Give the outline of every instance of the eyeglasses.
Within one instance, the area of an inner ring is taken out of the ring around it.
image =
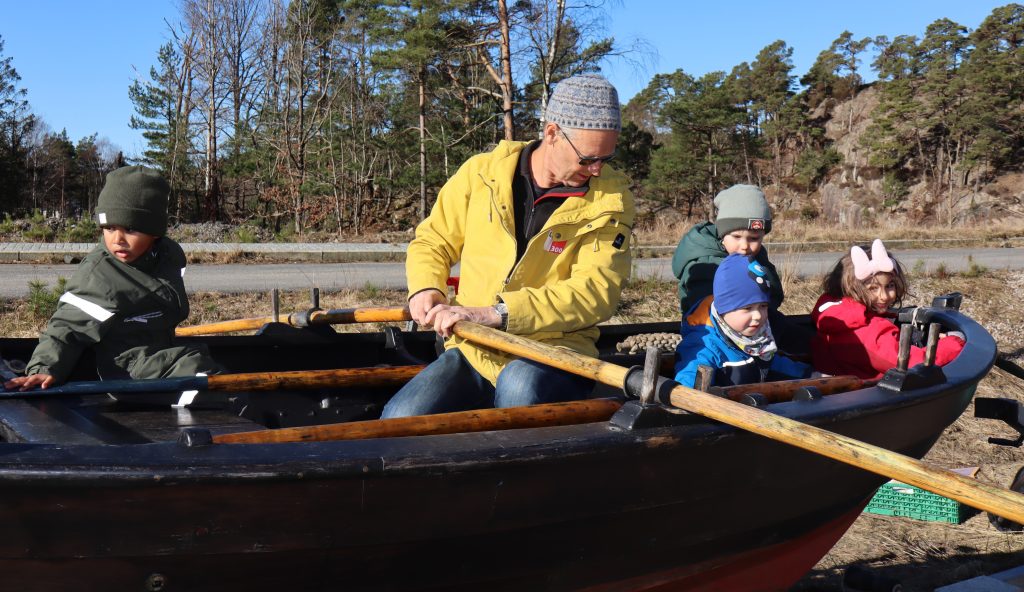
[[[599,157],[589,156],[585,156],[578,150],[565,133],[564,130],[559,129],[559,130],[572,148],[578,157],[579,166],[584,167],[589,167],[598,164],[604,163],[614,158],[615,154],[615,151],[608,155]]]

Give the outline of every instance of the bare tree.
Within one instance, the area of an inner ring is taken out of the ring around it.
[[[466,48],[473,52],[478,64],[486,71],[499,90],[496,91],[479,86],[466,87],[471,90],[489,95],[501,102],[503,118],[504,138],[510,140],[515,139],[513,112],[513,103],[515,87],[512,75],[511,31],[513,27],[506,0],[498,0],[496,4],[497,12],[493,15],[485,8],[478,7],[475,21],[478,31],[475,39]]]
[[[221,195],[218,151],[220,116],[228,99],[225,51],[223,40],[226,36],[228,0],[182,0],[185,26],[195,40],[193,67],[195,74],[194,101],[199,107],[198,112],[202,119],[204,141],[204,215],[209,219],[215,219],[219,216]]]
[[[239,134],[251,130],[250,121],[256,109],[255,100],[260,94],[262,82],[257,58],[264,48],[264,39],[260,33],[260,25],[266,13],[264,4],[259,0],[227,0],[224,28],[224,57],[226,66],[227,88],[231,103],[231,126],[226,135],[231,143],[231,159],[238,162],[244,140]],[[234,183],[234,205],[236,210],[242,207],[242,183]]]
[[[270,133],[266,139],[278,154],[277,167],[283,169],[296,232],[302,232],[306,206],[303,195],[304,186],[309,177],[308,160],[312,142],[319,137],[329,112],[329,89],[333,80],[333,59],[328,49],[335,28],[324,6],[317,2],[294,2],[286,8],[283,15],[278,11],[273,12],[276,33],[282,37],[271,44],[280,48],[280,58],[274,57],[271,63],[275,77],[267,80],[275,87],[268,94],[277,101],[265,111],[274,119],[268,122]]]

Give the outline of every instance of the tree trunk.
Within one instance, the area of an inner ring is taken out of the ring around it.
[[[510,51],[510,28],[506,0],[498,0],[499,20],[501,35],[500,56],[503,82],[502,87],[504,134],[506,140],[515,140],[513,113],[513,88]]]
[[[418,83],[419,97],[419,155],[420,177],[420,220],[424,220],[427,214],[426,171],[426,128],[425,130],[426,93],[425,84],[427,73],[425,65],[421,64]]]

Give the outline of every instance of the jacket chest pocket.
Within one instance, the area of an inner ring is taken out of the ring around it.
[[[121,330],[127,334],[133,334],[144,333],[155,337],[159,334],[165,333],[169,331],[176,325],[176,321],[167,310],[159,309],[137,312],[127,316],[121,320]]]

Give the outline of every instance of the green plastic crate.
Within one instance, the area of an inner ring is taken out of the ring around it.
[[[890,481],[879,488],[865,509],[865,512],[884,515],[914,518],[920,520],[946,522],[959,525],[968,517],[970,508],[954,500],[926,491],[914,486],[895,481]]]

